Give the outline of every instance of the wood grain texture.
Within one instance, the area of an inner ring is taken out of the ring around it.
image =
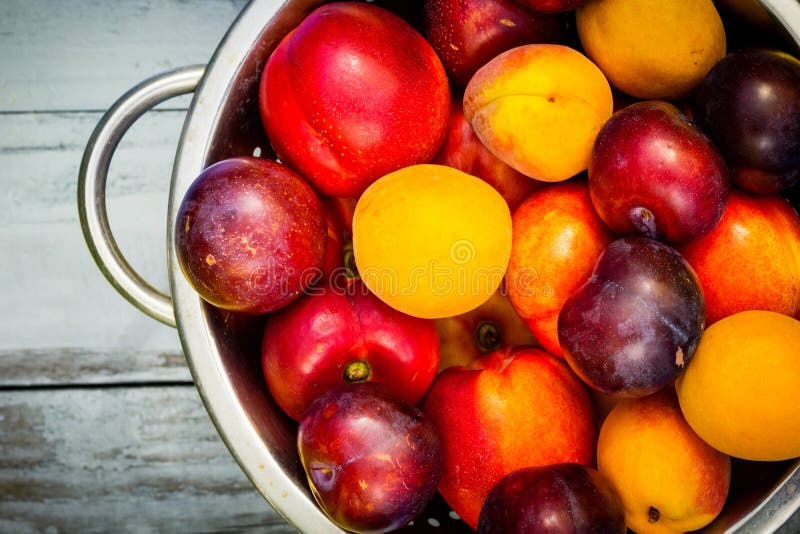
[[[177,331],[160,324],[135,309],[110,286],[92,260],[80,229],[76,200],[78,170],[84,146],[101,113],[28,113],[24,114],[0,114],[0,130],[9,133],[0,137],[0,169],[4,169],[5,194],[0,197],[0,248],[7,252],[0,276],[5,312],[0,323],[0,359],[15,351],[64,349],[98,355],[103,352],[116,355],[181,354]],[[166,228],[167,199],[172,162],[185,111],[147,113],[123,140],[111,164],[107,194],[110,223],[118,243],[135,269],[157,287],[167,291]],[[131,372],[133,361],[120,361],[120,371]],[[152,362],[146,358],[140,362],[142,379]],[[162,367],[154,367],[151,379],[161,379]],[[113,374],[113,361],[108,359],[107,371]],[[35,369],[29,366],[31,380],[35,383]],[[84,382],[94,381],[86,375]]]
[[[79,389],[0,392],[0,532],[185,532],[256,531],[270,533],[293,532],[257,493],[226,450],[199,401],[195,387],[184,387]]]
[[[292,532],[244,476],[217,434],[191,381],[176,331],[149,318],[128,304],[106,281],[91,258],[80,229],[76,199],[78,172],[85,144],[104,111],[123,93],[142,79],[172,67],[206,62],[246,0],[4,0],[0,5],[0,247],[4,254],[0,278],[3,300],[0,309],[0,532]],[[180,97],[144,115],[123,139],[111,164],[107,193],[109,219],[118,243],[133,267],[158,288],[167,290],[166,239],[166,208],[172,164],[189,97]]]
[[[115,1],[93,0],[3,0],[0,4],[0,90],[0,111],[19,111],[106,110],[118,96],[140,81],[161,71],[180,66],[207,62],[226,31],[247,0],[133,0]]]

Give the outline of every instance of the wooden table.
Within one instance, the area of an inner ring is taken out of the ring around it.
[[[116,293],[94,264],[83,239],[77,216],[76,185],[83,148],[103,112],[124,92],[142,79],[173,67],[206,62],[246,0],[2,0],[0,9],[0,247],[4,256],[0,277],[3,298],[0,319],[0,532],[175,531],[228,531],[293,532],[246,479],[218,436],[191,381],[176,331],[141,314]],[[124,138],[111,165],[108,188],[109,219],[120,246],[135,268],[157,287],[167,290],[166,211],[172,162],[189,98],[182,96],[145,115]]]

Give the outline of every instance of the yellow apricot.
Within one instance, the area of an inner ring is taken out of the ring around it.
[[[676,383],[681,408],[689,424],[704,440],[717,449],[735,457],[751,460],[776,461],[800,456],[800,321],[778,312],[752,310],[737,313],[719,320],[706,329],[691,361]]]
[[[613,86],[625,93],[643,99],[674,99],[685,96],[699,84],[709,71],[726,53],[726,35],[720,16],[711,0],[587,0],[576,12],[576,23],[581,43],[589,57],[599,66]]]
[[[650,396],[618,400],[602,424],[597,443],[597,469],[617,491],[623,504],[627,526],[638,534],[675,533],[695,530],[710,524],[720,512],[727,498],[731,474],[730,457],[712,448],[695,433],[682,415],[674,389],[669,386]]]
[[[510,255],[511,241],[511,218],[508,205],[500,194],[484,181],[456,169],[440,165],[424,164],[403,168],[378,179],[359,198],[353,217],[353,246],[356,265],[364,284],[384,302],[400,311],[416,317],[435,318],[455,316],[471,310],[486,302],[497,290],[505,273]]]
[[[509,166],[534,179],[550,182],[563,181],[586,169],[596,134],[612,113],[613,101],[610,87],[602,72],[587,57],[570,47],[553,44],[533,44],[517,47],[502,53],[483,66],[471,79],[465,91],[463,104],[464,114],[477,136],[490,151]]]

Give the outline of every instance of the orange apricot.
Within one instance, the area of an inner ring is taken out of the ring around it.
[[[751,460],[768,461],[784,460],[800,456],[800,339],[800,321],[786,315],[770,311],[748,310],[723,318],[706,329],[691,362],[675,383],[681,408],[688,422],[701,438],[717,449],[735,457]]]
[[[470,311],[487,301],[497,290],[506,272],[511,246],[511,216],[507,203],[495,189],[483,180],[453,168],[434,164],[423,164],[404,168],[384,176],[371,185],[358,200],[353,219],[353,247],[356,264],[364,284],[383,301],[400,311],[416,317],[431,318],[450,317]]]

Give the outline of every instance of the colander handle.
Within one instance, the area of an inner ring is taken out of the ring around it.
[[[144,80],[119,98],[99,121],[86,145],[78,177],[78,205],[81,227],[89,249],[96,263],[106,278],[117,291],[138,309],[168,326],[176,326],[173,304],[171,297],[155,288],[141,277],[130,265],[121,252],[112,234],[108,220],[105,194],[108,171],[112,157],[121,139],[133,123],[146,112],[165,100],[185,94],[194,92],[203,75],[205,68],[202,64],[174,69]]]

